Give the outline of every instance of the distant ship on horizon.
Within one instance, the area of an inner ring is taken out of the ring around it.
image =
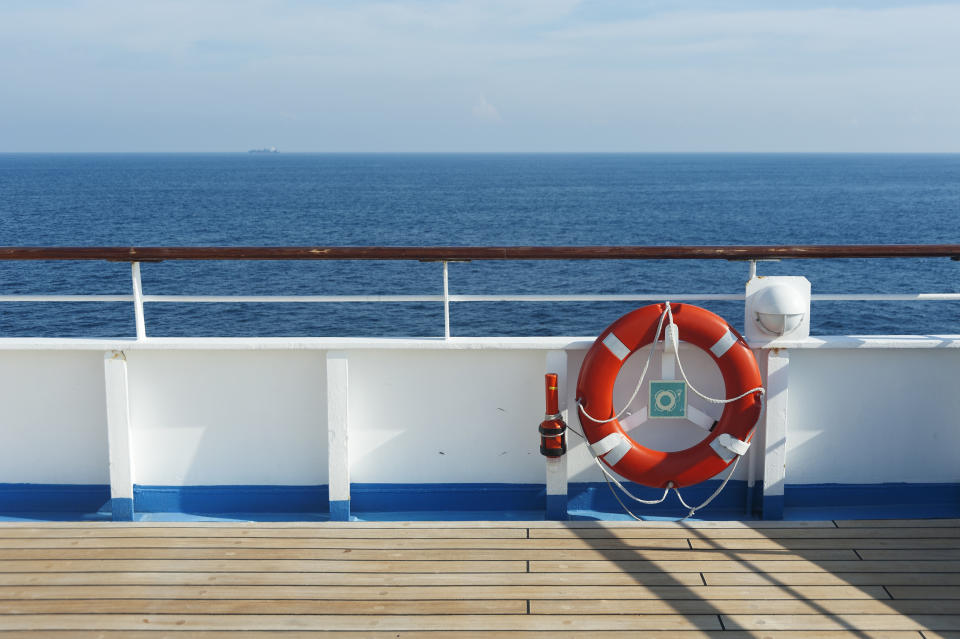
[[[278,149],[274,146],[273,147],[258,149],[252,149],[247,152],[253,154],[274,154],[279,153]]]

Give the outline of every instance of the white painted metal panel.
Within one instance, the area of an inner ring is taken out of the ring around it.
[[[0,420],[3,444],[0,448],[0,483],[108,484],[109,480],[103,353],[94,351],[79,352],[61,351],[38,352],[8,351],[0,353]]]
[[[960,353],[953,350],[855,350],[795,350],[791,354],[787,456],[789,460],[786,480],[788,484],[917,482],[960,482]]]
[[[122,347],[128,359],[135,483],[155,485],[264,484],[309,485],[327,483],[326,347],[336,345],[350,356],[351,475],[354,482],[414,483],[484,482],[543,483],[544,462],[538,451],[537,425],[542,420],[544,351],[573,345],[567,356],[569,422],[576,428],[574,382],[589,342],[563,338],[455,338],[451,340],[209,339],[184,340],[0,340],[0,399],[4,445],[0,449],[0,483],[108,483],[106,399],[102,361],[106,351]],[[914,482],[959,482],[960,394],[956,390],[960,361],[957,336],[900,338],[817,338],[791,349],[787,433],[787,484]],[[685,370],[698,388],[714,396],[724,392],[719,375],[706,355],[681,344]],[[602,481],[583,445],[571,435],[570,481]],[[617,386],[615,404],[622,407],[642,364],[643,354],[627,362],[627,377]],[[664,445],[682,445],[685,435],[677,420],[659,434]],[[690,437],[702,438],[703,430],[690,424]]]
[[[127,353],[136,484],[154,485],[224,485],[247,484],[308,485],[327,484],[327,448],[324,352],[266,351],[199,351],[140,351]]]
[[[544,462],[539,450],[538,424],[543,420],[543,393],[544,353],[535,351],[495,352],[477,350],[440,352],[357,351],[350,354],[351,477],[353,482],[426,483],[469,482],[517,483],[544,483]]]

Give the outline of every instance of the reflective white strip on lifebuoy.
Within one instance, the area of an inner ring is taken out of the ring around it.
[[[722,357],[737,341],[736,337],[728,328],[724,335],[712,346],[710,348],[711,352],[718,358]]]
[[[632,448],[629,440],[622,433],[616,432],[608,435],[591,445],[592,450],[596,456],[603,456],[608,465],[613,466],[617,464]]]
[[[607,349],[617,358],[622,361],[630,355],[630,350],[614,333],[610,333],[602,342]]]
[[[749,448],[750,443],[738,439],[728,433],[722,433],[713,440],[710,444],[711,448],[726,462],[732,461],[736,456],[745,454]]]

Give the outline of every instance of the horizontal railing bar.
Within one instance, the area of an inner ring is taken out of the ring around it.
[[[132,302],[135,298],[131,295],[0,295],[0,302],[110,302]]]
[[[587,302],[645,301],[719,301],[723,300],[736,301],[742,301],[746,298],[744,294],[679,294],[673,295],[651,294],[617,294],[601,295],[594,294],[592,295],[449,295],[450,302],[562,302],[566,301]]]
[[[347,295],[325,296],[314,295],[292,296],[198,296],[176,295],[143,295],[143,303],[386,303],[443,302],[443,295]],[[449,301],[460,303],[495,302],[609,302],[634,301],[744,301],[745,294],[713,294],[685,293],[668,295],[660,294],[610,294],[558,295],[449,295]],[[811,296],[811,301],[960,301],[960,293],[920,293],[916,294],[815,294]],[[1,295],[0,302],[130,302],[134,300],[133,295]]]
[[[817,294],[811,295],[811,301],[927,301],[950,300],[960,300],[960,293],[921,293],[917,294]]]
[[[805,245],[783,246],[547,246],[345,247],[28,247],[0,247],[0,260],[103,260],[128,262],[174,260],[419,260],[423,261],[502,260],[716,259],[735,260],[768,259],[943,257],[960,258],[960,244],[901,245]]]
[[[309,295],[299,296],[192,296],[170,295],[143,295],[143,302],[172,303],[363,303],[370,302],[374,303],[409,302],[439,302],[443,299],[441,295],[358,295],[324,296]]]

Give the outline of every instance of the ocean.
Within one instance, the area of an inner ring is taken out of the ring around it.
[[[953,243],[960,241],[960,155],[666,154],[0,154],[0,246],[459,245],[611,245]],[[145,294],[238,295],[440,294],[441,264],[412,262],[277,262],[168,262],[142,265]],[[146,325],[149,336],[442,336],[443,310],[439,303],[389,304],[147,304]],[[742,293],[748,270],[746,262],[706,261],[486,262],[450,263],[450,293],[652,293],[664,298],[683,293]],[[945,259],[791,260],[758,264],[760,275],[805,275],[816,293],[960,292],[960,263]],[[596,335],[634,303],[454,303],[451,320],[453,335]],[[811,312],[812,334],[960,334],[960,302],[815,302]],[[122,337],[135,334],[131,303],[1,303],[0,336]],[[103,262],[0,262],[0,294],[128,294],[131,288],[129,265]],[[742,302],[700,303],[742,328]]]

